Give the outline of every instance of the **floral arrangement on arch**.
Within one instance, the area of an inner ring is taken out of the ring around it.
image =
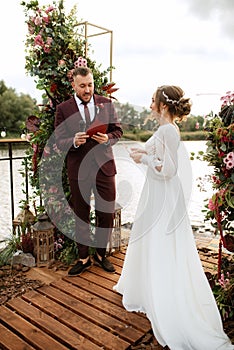
[[[25,15],[28,32],[26,36],[25,45],[26,56],[25,57],[25,68],[27,73],[34,78],[37,89],[42,90],[43,94],[43,102],[40,106],[40,113],[35,116],[30,116],[26,124],[26,133],[28,133],[28,139],[32,145],[31,154],[29,154],[29,163],[31,160],[31,166],[32,174],[31,181],[33,186],[38,188],[38,167],[45,144],[54,130],[54,120],[56,105],[71,97],[73,90],[71,84],[71,75],[72,71],[76,66],[83,65],[87,65],[93,72],[95,84],[95,92],[99,94],[106,94],[102,87],[108,83],[107,74],[110,69],[110,67],[105,71],[101,72],[95,61],[92,61],[89,57],[85,57],[85,41],[79,30],[79,23],[77,19],[77,10],[75,5],[68,15],[65,12],[63,0],[58,1],[54,1],[52,5],[47,5],[40,6],[38,0],[32,0],[28,2],[24,1],[21,4],[24,8]]]
[[[228,250],[234,253],[234,92],[229,91],[221,99],[222,104],[221,109],[218,115],[211,113],[205,118],[205,123],[204,128],[206,132],[207,144],[207,152],[202,154],[202,159],[208,162],[209,165],[213,167],[213,174],[210,178],[214,192],[206,205],[206,214],[205,219],[210,221],[216,232],[220,234],[219,255],[219,269],[218,274],[220,279],[221,271],[221,254],[222,246]]]
[[[232,235],[234,239],[234,228],[233,224],[234,220],[234,92],[227,92],[226,95],[221,98],[222,104],[220,113],[217,115],[210,114],[206,119],[205,129],[207,133],[207,150],[205,154],[203,154],[203,159],[209,163],[213,168],[212,184],[214,192],[207,205],[206,219],[211,220],[212,225],[220,232],[224,247],[228,244],[225,241],[226,235]]]
[[[221,108],[218,115],[211,113],[205,118],[204,126],[207,140],[206,145],[207,147],[206,152],[199,152],[203,161],[207,161],[209,165],[213,167],[213,173],[209,178],[212,184],[213,192],[212,196],[205,206],[205,220],[208,220],[215,229],[216,234],[219,234],[218,264],[217,279],[213,281],[212,289],[223,320],[232,319],[234,314],[233,294],[234,272],[233,259],[232,255],[222,257],[222,247],[226,248],[229,252],[234,252],[234,92],[228,91],[225,96],[221,97]]]
[[[50,149],[46,145],[54,130],[54,122],[55,112],[57,104],[67,100],[74,92],[71,85],[72,77],[72,70],[78,66],[87,66],[92,70],[95,83],[95,93],[108,96],[108,95],[103,87],[107,86],[108,79],[107,75],[111,68],[110,66],[104,71],[99,70],[101,66],[87,56],[85,58],[85,45],[86,43],[77,19],[77,11],[76,6],[66,15],[63,0],[53,1],[53,4],[40,6],[39,0],[29,0],[29,2],[23,1],[20,4],[24,7],[25,19],[28,29],[25,42],[25,67],[27,74],[33,77],[36,84],[36,88],[42,91],[43,102],[40,106],[40,112],[35,115],[29,116],[26,122],[25,132],[32,147],[28,150],[26,159],[29,172],[30,183],[33,189],[32,201],[41,197],[42,193],[39,178],[39,169],[43,167],[43,157],[49,157],[53,163],[53,156],[56,152],[56,145],[50,145]],[[54,193],[55,197],[50,206],[50,210],[56,214],[59,222],[62,209],[65,199],[56,197],[57,188],[47,188],[48,193]],[[69,189],[65,166],[64,167],[62,176],[65,196],[69,198]],[[60,253],[63,238],[58,235],[56,248]],[[52,166],[46,174],[46,176],[55,179],[55,175]],[[40,200],[37,209],[38,213],[45,210],[42,200]],[[59,150],[56,155],[59,157]]]

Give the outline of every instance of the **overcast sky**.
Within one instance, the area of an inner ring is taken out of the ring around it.
[[[83,20],[104,27],[113,31],[113,64],[116,68],[113,72],[113,80],[119,89],[114,96],[118,98],[119,102],[148,107],[153,93],[157,87],[163,84],[173,84],[181,86],[184,90],[187,96],[192,98],[193,102],[192,114],[208,114],[211,110],[218,111],[220,106],[220,98],[226,91],[234,89],[234,0],[146,0],[142,1],[124,0],[115,1],[107,0],[98,1],[94,0],[64,0],[65,8],[67,13],[77,3],[77,20]],[[24,42],[26,35],[26,29],[23,7],[18,0],[6,0],[1,5],[0,22],[1,44],[0,69],[0,80],[4,80],[7,86],[15,88],[17,92],[27,93],[40,100],[41,93],[36,91],[33,79],[26,76],[24,67],[25,61]],[[109,64],[109,35],[102,35],[90,41],[94,53],[91,58],[102,64],[103,71]],[[38,3],[49,5],[52,1],[42,0]]]

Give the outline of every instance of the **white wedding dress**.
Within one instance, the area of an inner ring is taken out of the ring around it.
[[[180,138],[176,128],[173,124],[167,124],[160,127],[146,143],[145,148],[148,154],[148,166],[146,180],[143,188],[131,233],[124,264],[118,283],[114,286],[114,290],[123,295],[123,305],[129,311],[137,311],[145,313],[150,321],[155,337],[162,346],[167,346],[172,350],[230,350],[234,348],[229,339],[224,332],[221,319],[213,294],[203,270],[199,257],[186,209],[183,191],[177,171],[178,161],[177,156],[180,143]],[[162,164],[161,172],[155,171],[155,164]]]

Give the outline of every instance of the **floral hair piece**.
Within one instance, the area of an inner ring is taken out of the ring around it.
[[[87,67],[87,60],[84,58],[80,56],[77,60],[77,61],[74,62],[74,66],[75,68],[82,67]]]
[[[166,100],[166,102],[173,104],[177,104],[178,105],[181,99],[177,100],[173,100],[169,98],[167,94],[163,91],[162,92],[162,93]]]

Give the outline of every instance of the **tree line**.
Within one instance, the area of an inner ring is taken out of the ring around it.
[[[37,101],[27,94],[21,93],[18,94],[15,89],[6,86],[5,82],[2,79],[0,82],[0,132],[4,135],[3,131],[5,132],[7,137],[11,136],[20,137],[22,131],[25,126],[25,122],[28,116],[38,111]]]
[[[37,100],[33,98],[28,94],[21,93],[17,93],[15,89],[7,86],[3,80],[0,80],[0,111],[1,115],[0,120],[0,132],[5,131],[8,137],[14,136],[15,137],[20,137],[25,127],[25,120],[31,115],[37,115],[39,110]],[[143,107],[135,106],[128,103],[123,104],[115,100],[114,103],[124,129],[128,132],[135,133],[139,131],[152,131],[157,127],[156,122],[150,118],[151,111]],[[196,116],[190,115],[187,120],[179,125],[181,131],[186,131],[191,132],[201,130],[205,119],[201,116]]]

